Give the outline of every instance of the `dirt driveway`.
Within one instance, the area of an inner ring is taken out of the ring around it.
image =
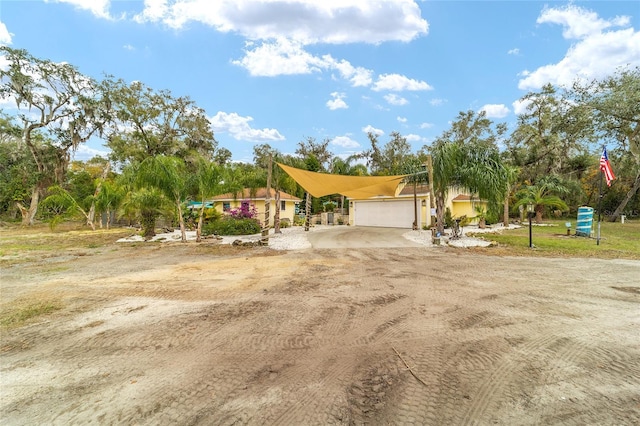
[[[189,244],[121,244],[94,249],[74,250],[2,269],[1,309],[36,301],[56,301],[62,309],[2,333],[0,360],[0,414],[2,425],[58,424],[251,424],[260,425],[371,424],[634,425],[640,422],[640,261],[581,259],[504,258],[480,255],[464,249],[397,248],[318,250],[276,252],[267,248],[235,249],[222,257],[212,246]]]

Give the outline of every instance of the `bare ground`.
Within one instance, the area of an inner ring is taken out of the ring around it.
[[[465,250],[424,248],[275,251],[265,248],[219,249],[191,244],[113,245],[94,250],[61,252],[51,257],[2,267],[2,310],[43,301],[56,302],[62,309],[2,331],[0,357],[0,412],[2,424],[374,424],[631,425],[640,424],[640,262],[625,260],[514,258],[485,256]]]

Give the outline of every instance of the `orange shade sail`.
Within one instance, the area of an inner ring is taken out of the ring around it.
[[[292,178],[309,193],[315,197],[320,197],[333,194],[340,194],[352,199],[358,199],[369,198],[379,196],[396,196],[399,184],[407,175],[383,176],[351,176],[330,174],[313,172],[296,168],[278,163],[275,163],[281,168]]]

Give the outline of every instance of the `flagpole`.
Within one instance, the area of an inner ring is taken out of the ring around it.
[[[603,199],[602,191],[602,187],[604,171],[601,169],[599,185],[599,193],[598,214],[597,235],[597,245],[601,244],[600,243],[600,239],[601,219],[601,215],[602,197]],[[603,145],[603,149],[604,151],[604,147]]]

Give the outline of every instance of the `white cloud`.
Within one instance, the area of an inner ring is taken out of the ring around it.
[[[398,122],[402,123],[406,123],[408,121],[407,118],[398,116],[397,119]]]
[[[144,0],[144,8],[142,12],[132,18],[139,23],[143,23],[148,21],[153,22],[162,21],[169,12],[169,9],[167,5],[167,0]]]
[[[507,53],[510,55],[519,55],[520,53],[520,52],[519,48],[512,48],[514,49],[510,49]]]
[[[426,129],[431,128],[435,125],[433,123],[429,123],[425,122],[424,124],[423,122],[420,126],[421,129]]]
[[[413,0],[381,0],[377,1],[363,0],[317,1],[295,0],[145,0],[145,10],[134,18],[139,22],[155,22],[160,21],[173,28],[178,29],[193,21],[213,27],[218,31],[236,33],[253,40],[265,40],[283,37],[300,41],[304,44],[325,43],[337,44],[362,42],[376,44],[388,41],[400,41],[407,42],[428,33],[428,22],[421,17],[420,6]]]
[[[250,75],[272,77],[280,75],[290,75],[307,74],[329,70],[336,70],[340,77],[348,81],[353,87],[368,86],[372,83],[372,77],[373,71],[362,67],[355,67],[346,60],[336,60],[331,55],[315,56],[306,51],[301,43],[283,38],[263,43],[257,45],[249,41],[245,50],[245,55],[242,59],[231,61],[236,65],[241,66],[249,71]]]
[[[252,129],[249,123],[254,120],[251,116],[244,117],[240,116],[236,113],[227,113],[219,111],[216,115],[210,118],[211,126],[214,132],[228,132],[234,139],[255,142],[280,141],[286,139],[275,129],[266,128],[264,129]]]
[[[362,128],[362,130],[365,133],[371,133],[375,135],[380,136],[384,134],[384,131],[380,129],[374,128],[373,126],[369,125],[366,126]]]
[[[74,5],[77,9],[86,10],[90,12],[97,17],[107,19],[112,19],[109,11],[111,0],[45,0],[45,2],[66,3]]]
[[[342,78],[346,79],[351,83],[353,87],[368,86],[372,83],[372,71],[362,67],[355,67],[345,60],[337,61],[329,55],[324,55],[323,59],[325,63],[330,68],[338,70]]]
[[[98,156],[105,158],[109,155],[110,151],[104,150],[95,149],[90,147],[85,144],[80,144],[74,154],[74,160],[87,160],[92,158]]]
[[[130,44],[126,44],[122,47],[126,50],[130,51],[134,51],[136,50],[134,46]]]
[[[610,20],[601,19],[596,13],[573,5],[562,8],[548,8],[543,11],[538,19],[537,23],[551,23],[563,25],[563,36],[568,39],[574,39],[578,40],[567,52],[564,58],[556,64],[549,64],[532,71],[527,71],[520,74],[524,77],[519,82],[518,87],[523,90],[533,90],[541,88],[545,84],[550,83],[561,86],[569,86],[578,79],[587,80],[604,77],[610,74],[620,67],[640,65],[640,31],[636,31],[632,28],[604,31],[609,28],[629,25],[629,17],[617,17]]]
[[[432,99],[428,102],[433,106],[440,106],[447,102],[445,101],[447,100],[439,98],[436,98]]]
[[[9,32],[6,26],[3,22],[0,21],[0,46],[4,45],[8,45],[12,44],[12,38],[13,34]]]
[[[609,21],[602,19],[594,12],[571,4],[563,8],[545,8],[536,21],[538,24],[547,23],[559,24],[563,26],[563,36],[567,39],[581,39],[591,35],[595,35],[600,33],[604,30],[613,26],[627,26],[630,21],[629,17],[624,16],[615,18]]]
[[[405,136],[405,139],[409,142],[414,142],[421,141],[424,139],[420,136],[415,134],[409,134]]]
[[[414,80],[402,75],[396,74],[381,74],[373,87],[373,91],[380,91],[384,90],[393,91],[413,91],[430,90],[434,89],[430,85],[423,81]]]
[[[360,144],[356,141],[347,136],[339,136],[334,138],[331,142],[332,145],[334,145],[347,149],[352,149],[359,148]]]
[[[502,118],[508,115],[510,112],[509,108],[502,104],[485,104],[480,110],[486,112],[486,117],[491,118]]]
[[[527,109],[531,102],[531,101],[527,100],[521,101],[522,100],[517,100],[512,103],[514,113],[517,115],[525,114],[528,110]]]
[[[395,94],[388,94],[384,96],[384,98],[389,104],[393,105],[400,106],[408,104],[408,100],[402,97]]]
[[[326,62],[321,58],[316,57],[305,51],[300,43],[284,39],[279,39],[273,42],[266,42],[250,50],[246,50],[244,58],[238,61],[232,61],[233,64],[239,65],[247,69],[252,76],[266,76],[271,77],[281,75],[308,74],[314,72],[318,72],[327,67]],[[254,47],[251,43],[247,46]]]
[[[334,98],[331,100],[327,101],[326,105],[330,110],[345,109],[349,107],[343,99],[345,95],[346,94],[337,92],[334,92],[330,95]]]

